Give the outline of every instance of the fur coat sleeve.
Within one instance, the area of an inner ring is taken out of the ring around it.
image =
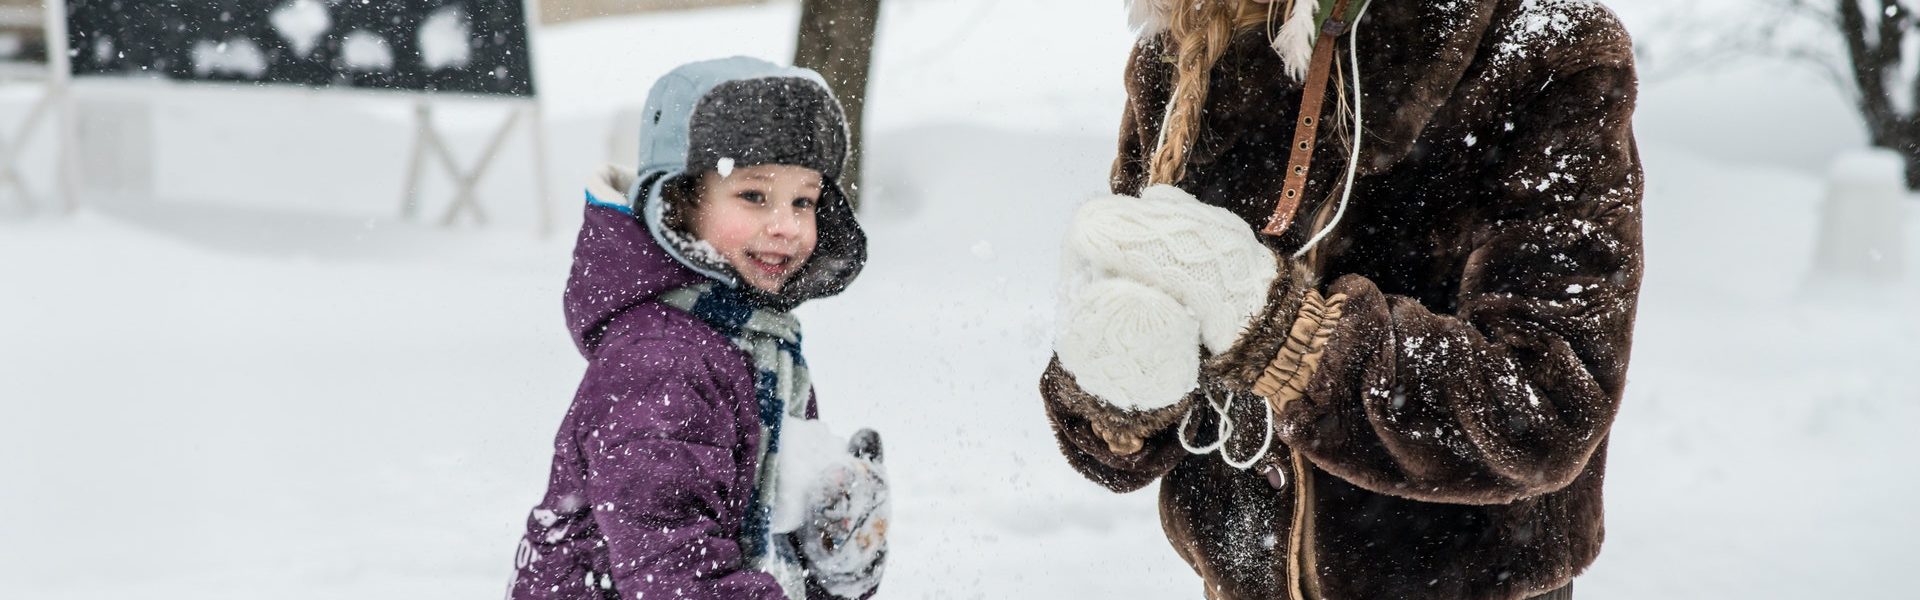
[[[1280,438],[1319,468],[1377,493],[1436,503],[1500,504],[1561,489],[1578,475],[1608,434],[1623,389],[1641,272],[1641,170],[1631,130],[1634,79],[1630,55],[1583,57],[1580,68],[1562,70],[1514,113],[1524,128],[1504,143],[1504,159],[1485,171],[1496,189],[1466,236],[1469,246],[1452,309],[1442,312],[1409,297],[1385,293],[1369,278],[1351,274],[1335,280],[1326,292],[1347,294],[1349,302],[1304,400],[1288,405],[1281,415]]]
[[[1060,446],[1071,466],[1093,481],[1114,491],[1123,493],[1140,489],[1169,472],[1187,455],[1176,441],[1176,428],[1168,427],[1146,438],[1141,450],[1126,454],[1114,453],[1093,430],[1086,408],[1104,402],[1081,389],[1056,358],[1050,362],[1041,378],[1040,387],[1044,405]]]

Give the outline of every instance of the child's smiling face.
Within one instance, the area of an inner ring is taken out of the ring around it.
[[[822,176],[816,170],[790,165],[769,164],[735,168],[725,176],[716,171],[704,174],[700,186],[701,194],[690,221],[693,234],[713,247],[739,274],[748,284],[764,292],[777,293],[810,257],[817,243],[816,209],[822,195]]]

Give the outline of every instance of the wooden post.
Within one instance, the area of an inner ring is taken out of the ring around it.
[[[458,222],[462,214],[468,214],[476,224],[485,224],[489,219],[477,196],[480,180],[488,173],[511,135],[523,120],[528,123],[527,136],[533,159],[536,234],[545,238],[553,224],[545,196],[547,184],[546,135],[541,107],[537,100],[529,98],[512,105],[494,132],[482,146],[479,154],[470,165],[462,165],[452,151],[452,147],[433,120],[432,101],[425,99],[416,100],[414,141],[403,184],[401,218],[411,220],[419,214],[421,186],[428,170],[442,171],[453,186],[452,201],[439,219],[440,226],[452,226]]]
[[[423,167],[432,131],[432,113],[430,103],[423,98],[415,101],[414,114],[415,130],[406,174],[403,180],[403,190],[401,208],[401,219],[411,219],[418,213],[419,195]]]
[[[848,121],[852,152],[841,179],[855,207],[859,206],[859,186],[863,148],[863,113],[881,0],[803,0],[794,64],[819,71],[831,85],[844,107]]]

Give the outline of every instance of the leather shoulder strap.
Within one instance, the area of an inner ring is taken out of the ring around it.
[[[1261,233],[1277,237],[1286,232],[1296,216],[1311,167],[1312,157],[1317,141],[1337,37],[1347,30],[1346,14],[1350,0],[1337,0],[1323,23],[1314,49],[1301,99],[1299,117],[1293,138],[1283,189],[1276,203],[1274,212]]]

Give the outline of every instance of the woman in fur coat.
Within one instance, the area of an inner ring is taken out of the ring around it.
[[[1608,433],[1623,391],[1641,274],[1641,169],[1630,125],[1637,85],[1629,38],[1612,12],[1591,0],[1135,0],[1131,8],[1141,33],[1126,73],[1127,98],[1109,196],[1086,203],[1068,230],[1058,352],[1040,382],[1045,405],[1066,459],[1089,479],[1121,493],[1159,481],[1162,524],[1170,543],[1204,580],[1208,598],[1509,600],[1571,597],[1570,580],[1594,561],[1602,544],[1602,489]]]

